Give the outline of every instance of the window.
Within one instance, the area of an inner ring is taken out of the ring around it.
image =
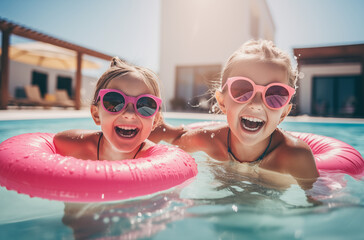
[[[65,89],[67,92],[69,97],[72,97],[72,78],[70,77],[66,77],[58,76],[57,79],[57,89]]]
[[[35,71],[33,71],[32,74],[32,79],[31,83],[32,85],[36,85],[38,86],[42,97],[44,98],[45,95],[48,91],[48,76],[47,74]]]
[[[360,78],[360,76],[337,76],[333,77],[315,77],[313,80],[312,110],[312,114],[319,116],[348,117],[354,117],[359,115],[361,106],[362,108],[362,103],[359,101],[360,97],[360,89],[362,89]]]

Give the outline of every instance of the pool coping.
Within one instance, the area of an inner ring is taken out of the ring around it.
[[[71,109],[24,109],[20,110],[16,109],[10,109],[6,110],[0,110],[0,121],[11,120],[43,119],[51,119],[74,118],[84,118],[91,117],[90,110],[88,109],[75,110]],[[328,123],[326,122],[337,123],[359,123],[364,124],[364,119],[358,118],[342,118],[320,117],[315,117],[304,115],[300,116],[289,116],[283,121],[290,122],[321,122]],[[208,120],[217,121],[226,121],[226,115],[217,114],[197,113],[175,112],[164,112],[163,115],[165,118],[184,119]]]

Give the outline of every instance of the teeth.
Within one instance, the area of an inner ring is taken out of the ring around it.
[[[256,122],[261,123],[265,121],[262,120],[257,118],[251,117],[242,117],[242,119],[247,120],[252,122]]]
[[[255,131],[259,129],[264,125],[264,121],[260,119],[252,117],[242,117],[241,123],[242,121],[242,127],[247,130],[250,131]]]
[[[118,135],[122,137],[129,138],[131,138],[137,135],[139,131],[139,129],[135,127],[127,126],[116,126],[115,129]]]
[[[118,126],[117,128],[123,130],[135,130],[138,128],[133,127],[129,127],[125,126],[121,127]]]

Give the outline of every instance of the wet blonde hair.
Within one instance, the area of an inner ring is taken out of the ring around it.
[[[129,73],[138,73],[142,75],[142,79],[149,89],[151,90],[152,94],[160,98],[161,96],[157,75],[152,71],[146,68],[133,65],[121,60],[117,57],[113,57],[111,61],[109,69],[100,77],[96,85],[93,99],[92,104],[97,106],[97,97],[100,90],[106,88],[111,80],[120,76],[123,76]]]
[[[256,59],[261,61],[266,62],[272,63],[283,68],[287,73],[289,80],[289,85],[294,88],[296,88],[298,73],[297,69],[292,65],[291,60],[289,54],[280,49],[274,45],[273,41],[263,40],[250,40],[245,43],[240,47],[230,56],[225,65],[221,73],[220,84],[219,82],[220,88],[227,81],[227,77],[231,70],[232,65],[236,59]]]

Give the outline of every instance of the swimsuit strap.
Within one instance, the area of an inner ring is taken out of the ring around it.
[[[100,144],[103,134],[104,133],[100,132],[100,136],[98,141],[97,150],[97,160],[99,160],[99,150]],[[137,155],[141,150],[144,146],[145,144],[145,142],[143,142],[140,146],[138,150],[134,156],[133,158],[134,160]]]
[[[274,132],[273,132],[270,137],[269,143],[268,144],[264,152],[255,160],[251,162],[249,162],[247,163],[252,163],[262,160],[265,156],[271,144],[272,139],[273,135]],[[239,162],[246,162],[248,161],[241,161],[237,159],[239,158],[236,158],[236,157],[233,153],[230,147],[230,127],[228,131],[227,141],[228,153],[230,153],[234,160],[238,161]]]
[[[99,150],[101,139],[103,135],[103,132],[100,132],[100,136],[98,141],[97,150],[97,160],[99,160]]]
[[[145,143],[144,141],[140,146],[138,150],[134,156],[133,159],[135,159],[135,158],[140,151],[140,150],[144,147]]]

